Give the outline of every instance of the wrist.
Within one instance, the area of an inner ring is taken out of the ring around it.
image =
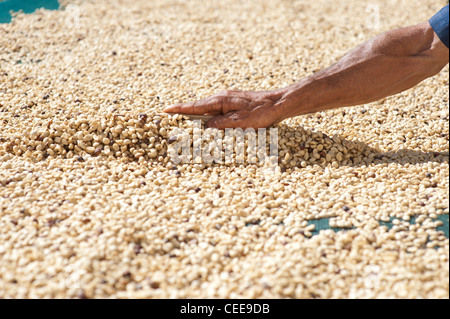
[[[310,113],[311,104],[308,95],[308,87],[310,83],[310,79],[305,79],[288,87],[277,90],[278,98],[276,105],[277,111],[279,115],[279,121],[289,118],[308,113]]]

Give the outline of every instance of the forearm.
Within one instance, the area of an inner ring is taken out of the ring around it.
[[[437,45],[433,30],[425,23],[419,25],[387,32],[372,39],[352,50],[334,65],[327,69],[317,73],[287,88],[277,91],[281,99],[281,119],[303,114],[335,108],[368,103],[409,89],[428,77],[435,75],[448,63],[448,49],[445,57],[441,47],[436,54]]]

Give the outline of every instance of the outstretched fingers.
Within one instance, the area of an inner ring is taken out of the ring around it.
[[[187,103],[180,103],[169,106],[164,108],[164,112],[169,113],[175,113],[188,114],[199,115],[209,113],[217,113],[221,111],[217,107],[216,103],[212,103],[206,99],[198,101]]]
[[[171,113],[190,114],[194,115],[211,114],[223,114],[233,110],[238,110],[245,106],[245,101],[239,98],[229,97],[231,98],[223,97],[210,97],[198,101],[187,103],[180,103],[169,106],[164,108],[164,112]]]

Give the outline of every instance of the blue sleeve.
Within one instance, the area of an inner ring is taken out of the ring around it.
[[[434,31],[443,43],[449,48],[449,5],[448,5],[443,8],[430,19],[429,22]]]

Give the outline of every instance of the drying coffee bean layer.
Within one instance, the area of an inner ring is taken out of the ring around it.
[[[176,127],[192,133],[192,122],[181,116],[167,116],[162,107],[183,101],[193,101],[227,89],[266,90],[283,87],[328,66],[358,44],[382,32],[427,20],[446,3],[433,1],[371,1],[370,6],[357,1],[183,1],[91,1],[64,1],[66,9],[18,15],[12,23],[0,26],[0,298],[236,298],[449,298],[449,240],[441,227],[449,212],[448,65],[440,74],[403,93],[370,104],[301,116],[278,123],[278,168],[273,171],[264,164],[251,164],[246,154],[244,163],[173,163],[168,153],[178,140],[172,133]],[[340,231],[316,230],[317,221],[326,219]],[[203,125],[201,133],[210,133]]]

